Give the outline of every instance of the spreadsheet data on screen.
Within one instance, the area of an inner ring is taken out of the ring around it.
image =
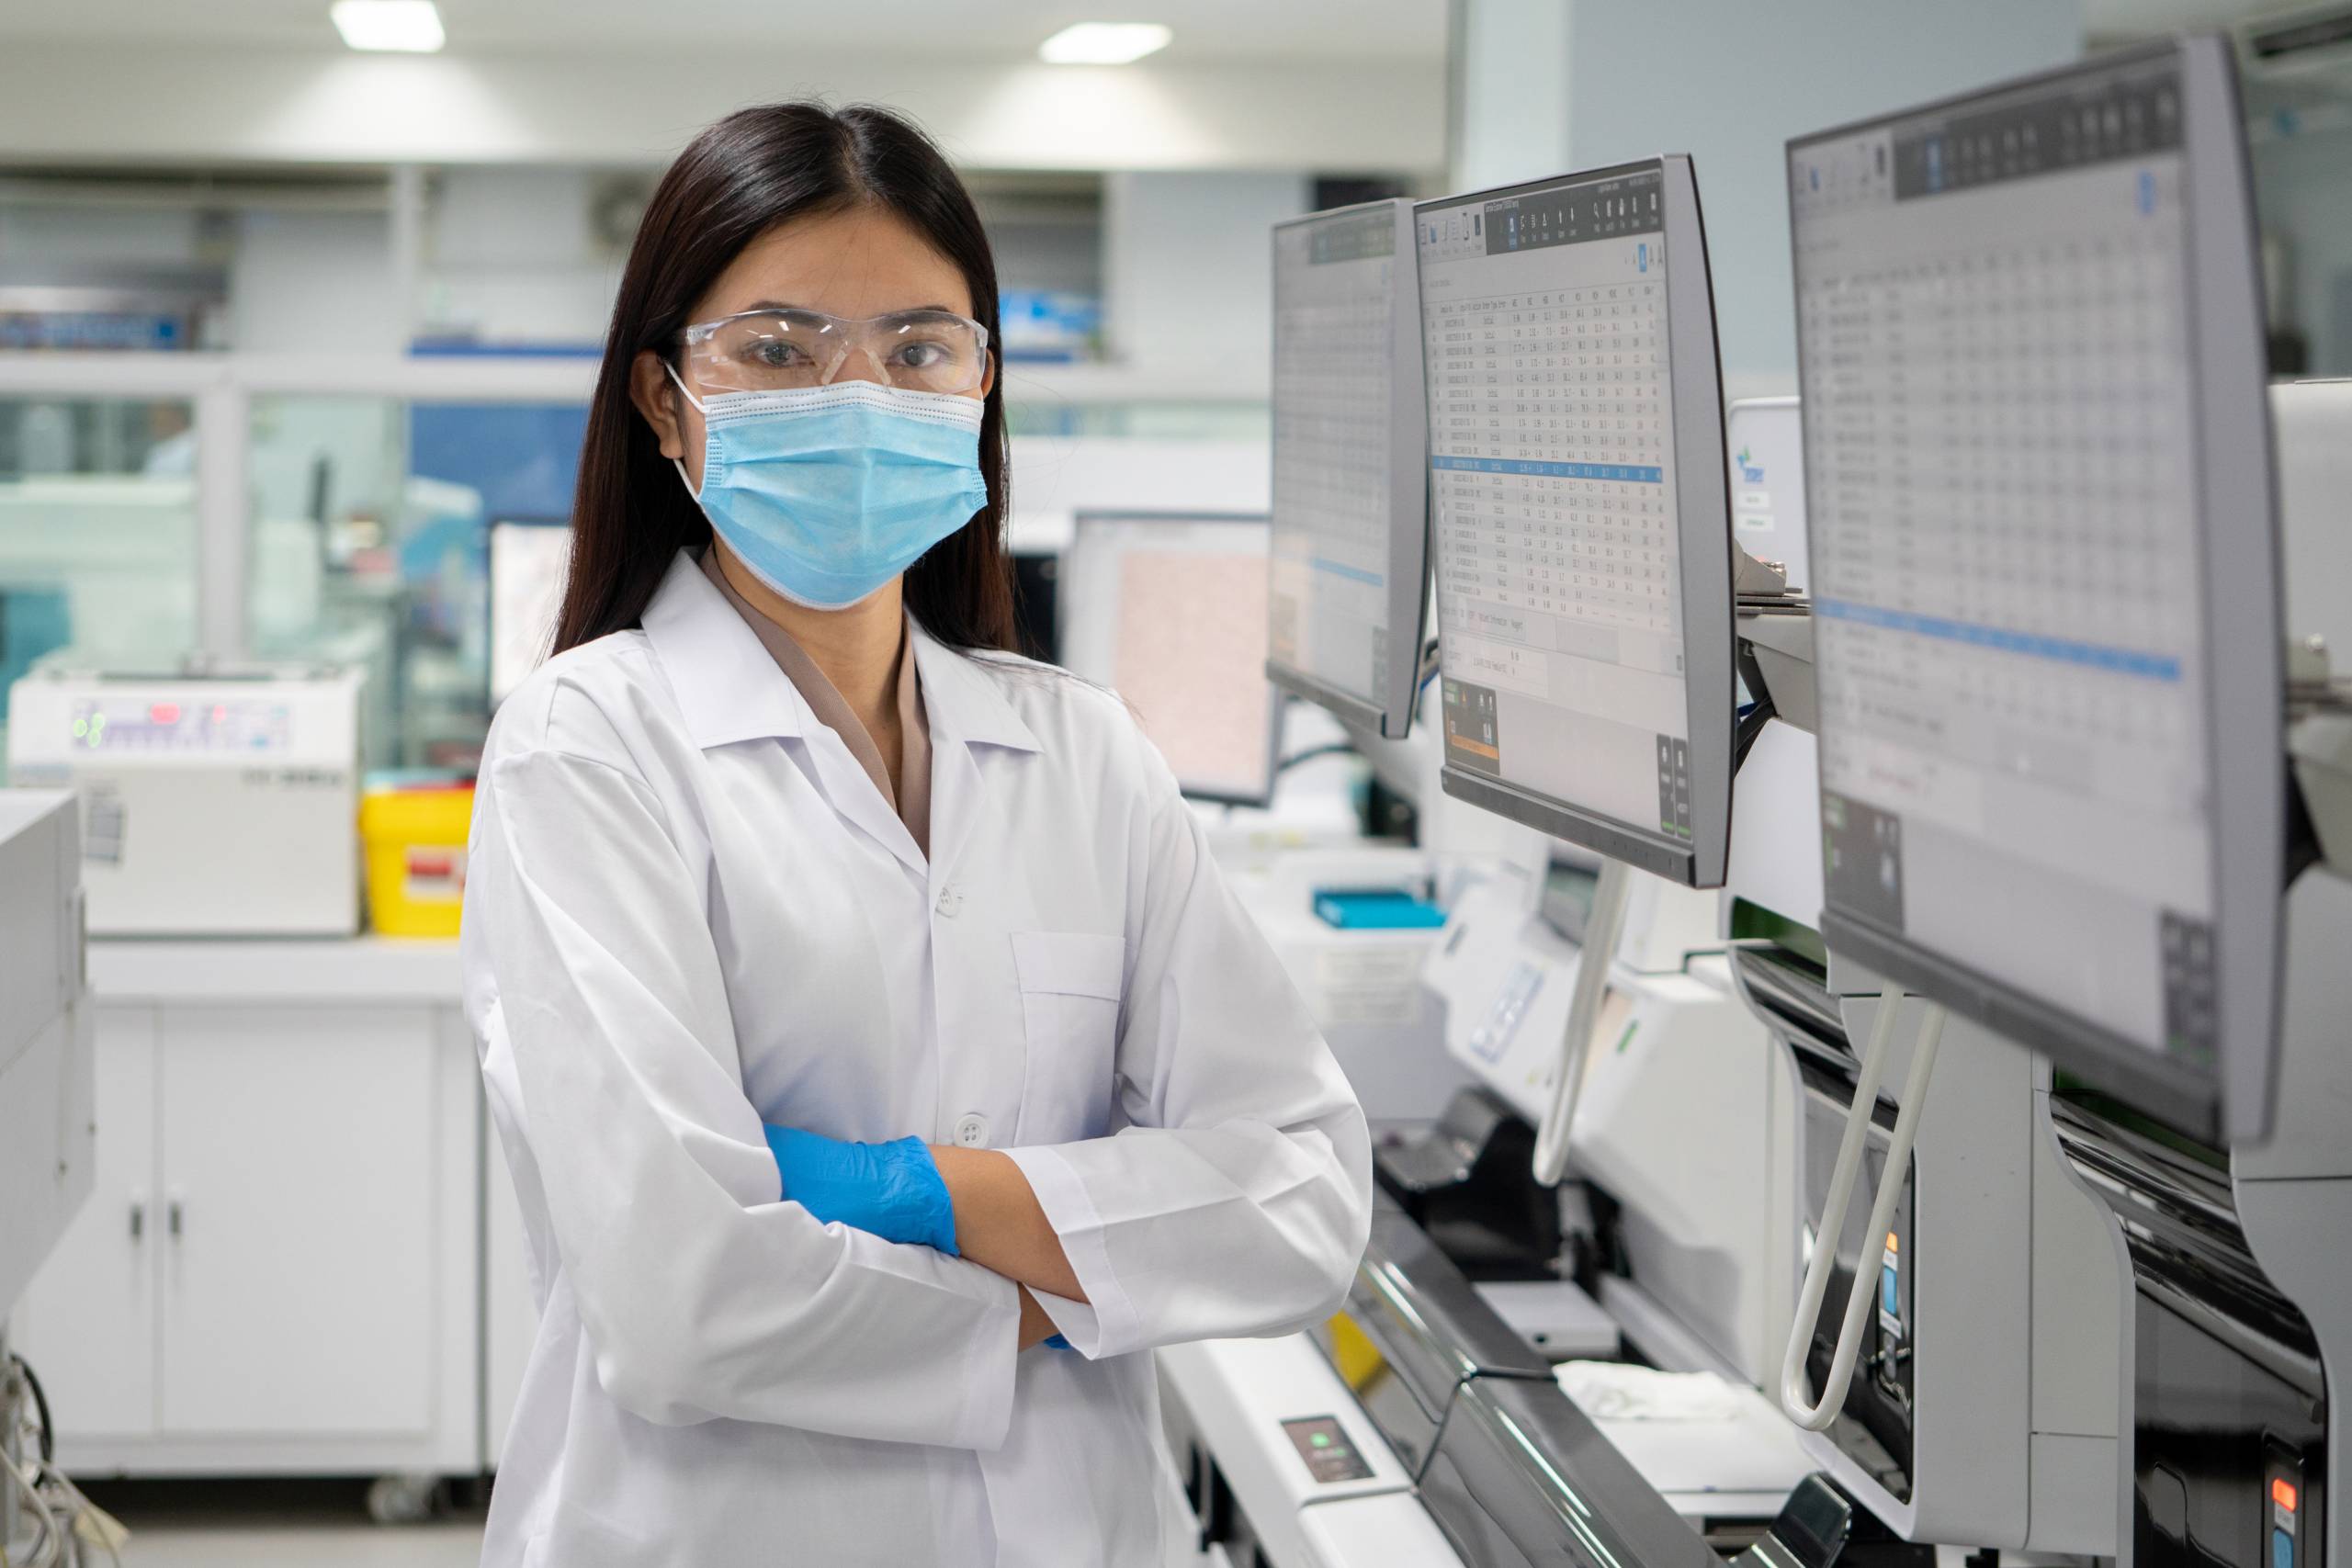
[[[1650,172],[1523,189],[1418,215],[1447,762],[1668,838],[1690,836],[1689,738],[1670,392],[1660,175]]]
[[[1273,392],[1272,545],[1270,565],[1270,657],[1351,695],[1378,701],[1388,657],[1391,502],[1392,300],[1399,285],[1394,213],[1385,209],[1276,231]],[[1411,257],[1405,257],[1402,287],[1411,288]]]
[[[2209,1066],[2214,1035],[2214,878],[2188,250],[2193,193],[2186,190],[2177,64],[2163,63],[2047,86],[1791,150],[1809,515],[1822,719],[1822,787],[1833,905],[2189,1066]]]

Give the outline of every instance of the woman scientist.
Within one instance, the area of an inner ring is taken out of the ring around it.
[[[483,764],[464,926],[468,1006],[525,1223],[541,1320],[498,1479],[484,1562],[565,1568],[876,1563],[1089,1568],[1159,1561],[1154,1346],[1294,1330],[1333,1310],[1367,1236],[1370,1157],[1361,1110],[1276,959],[1223,885],[1168,769],[1115,697],[1013,655],[995,268],[968,193],[922,133],[883,110],[786,105],[738,112],[697,137],[653,195],[623,276],[582,462],[571,564],[552,659],[502,705]]]

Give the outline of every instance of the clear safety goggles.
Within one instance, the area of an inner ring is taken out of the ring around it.
[[[978,322],[946,311],[916,310],[851,321],[804,309],[749,311],[686,327],[681,336],[689,377],[706,394],[798,389],[831,385],[856,357],[864,360],[852,374],[871,377],[892,388],[950,394],[978,392],[987,381],[989,333]]]

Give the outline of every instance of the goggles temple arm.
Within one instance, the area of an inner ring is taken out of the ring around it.
[[[676,386],[678,389],[695,409],[707,416],[708,412],[707,404],[688,388],[673,364],[666,358],[662,361],[665,372]]]

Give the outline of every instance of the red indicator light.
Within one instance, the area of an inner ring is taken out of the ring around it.
[[[2273,1479],[2271,1489],[2272,1498],[2278,1507],[2291,1514],[2298,1508],[2298,1493],[2296,1487],[2289,1481],[2282,1477]]]
[[[178,722],[181,710],[177,705],[169,703],[158,703],[152,705],[150,711],[151,721],[159,725],[170,725]]]

